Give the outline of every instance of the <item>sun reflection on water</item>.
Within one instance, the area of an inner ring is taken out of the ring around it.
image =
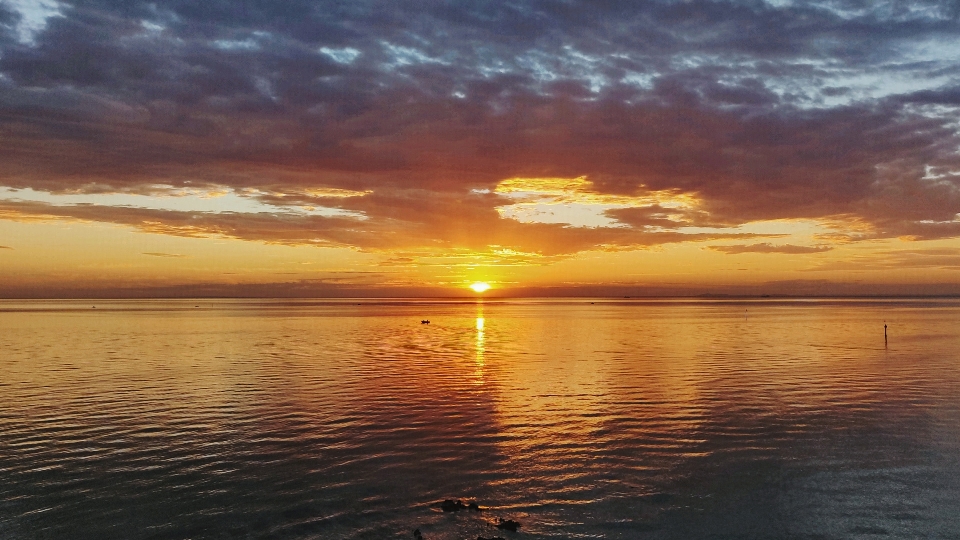
[[[485,361],[484,356],[485,352],[484,335],[484,330],[485,320],[483,314],[483,307],[481,303],[478,307],[476,322],[476,342],[475,349],[476,353],[475,364],[475,375],[477,384],[483,384],[483,380]]]

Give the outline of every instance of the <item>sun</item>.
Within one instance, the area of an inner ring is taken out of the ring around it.
[[[478,293],[482,293],[487,290],[491,287],[488,283],[484,282],[475,282],[469,286],[472,290]]]

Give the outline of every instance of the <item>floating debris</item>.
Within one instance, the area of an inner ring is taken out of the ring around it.
[[[421,324],[430,324],[430,321],[428,320],[421,320]]]
[[[413,532],[414,537],[418,540],[423,540],[423,537],[421,532],[418,527],[418,529],[415,529]]]
[[[440,503],[440,508],[445,512],[454,512],[462,510],[481,511],[481,509],[475,501],[471,501],[467,504],[465,504],[460,500],[452,500],[448,499]]]
[[[520,523],[514,520],[503,520],[503,518],[500,518],[499,523],[495,526],[499,529],[508,530],[514,532],[521,526]]]
[[[477,540],[506,540],[503,538],[498,536],[496,537],[486,538],[478,535]]]

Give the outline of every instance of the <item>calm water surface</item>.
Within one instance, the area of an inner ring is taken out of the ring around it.
[[[642,301],[585,300],[453,302],[395,301],[0,301],[0,539],[143,539],[259,538],[410,539],[418,527],[425,539],[526,538],[960,538],[960,301]],[[443,513],[436,504],[447,497],[478,501],[485,511]],[[522,528],[514,533],[493,528],[499,518],[516,519]],[[883,323],[889,324],[889,343],[884,347]]]

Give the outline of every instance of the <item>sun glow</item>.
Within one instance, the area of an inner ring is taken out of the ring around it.
[[[488,283],[484,282],[476,282],[470,285],[470,287],[472,290],[478,293],[483,293],[491,287]]]

